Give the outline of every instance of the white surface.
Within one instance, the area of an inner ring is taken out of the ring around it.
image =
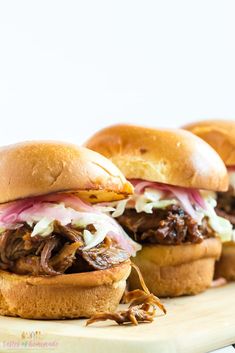
[[[212,352],[214,353],[233,353],[235,352],[235,348],[234,350],[233,346],[227,346],[229,347],[225,347],[215,351]]]
[[[80,143],[101,126],[117,122],[145,123],[149,125],[176,126],[191,120],[207,118],[235,118],[234,96],[235,92],[235,56],[234,43],[235,23],[234,18],[235,4],[233,0],[164,1],[136,0],[62,1],[56,0],[26,1],[0,0],[0,145],[24,139],[49,138],[68,140]]]

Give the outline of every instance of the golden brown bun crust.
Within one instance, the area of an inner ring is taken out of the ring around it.
[[[183,127],[185,129],[190,131],[204,140],[214,148],[223,160],[227,166],[235,166],[235,121],[211,120],[207,120],[205,121],[201,121],[190,124]]]
[[[206,143],[192,134],[186,131],[178,129],[155,129],[129,125],[114,125],[98,132],[85,143],[86,147],[96,151],[111,159],[120,169],[129,180],[135,178],[170,184],[179,186],[205,189],[217,191],[226,191],[228,187],[227,171],[222,161],[215,151]]]
[[[83,147],[78,147],[74,145],[60,142],[36,141],[21,143],[0,148],[0,203],[4,203],[17,199],[57,192],[63,192],[72,191],[83,199],[92,202],[98,202],[122,199],[132,192],[132,188],[117,167],[104,157]]]
[[[149,290],[159,297],[174,297],[184,295],[196,294],[205,290],[210,286],[213,278],[215,261],[219,258],[221,251],[221,241],[215,238],[205,239],[201,244],[188,244],[167,246],[161,245],[144,245],[141,251],[137,253],[136,257],[131,260],[139,267]],[[139,288],[139,281],[133,270],[129,279],[130,289]]]
[[[23,318],[40,319],[58,319],[69,318],[88,317],[102,311],[114,311],[118,305],[124,292],[126,285],[126,280],[130,273],[131,268],[130,261],[124,263],[110,269],[76,274],[69,274],[52,277],[38,277],[17,275],[4,271],[0,271],[0,315],[11,316],[19,316]]]
[[[215,272],[215,278],[218,278],[222,277],[229,281],[235,281],[235,242],[229,242],[223,244],[222,253],[220,260],[216,263]]]

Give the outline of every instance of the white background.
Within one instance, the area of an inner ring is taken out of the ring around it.
[[[126,122],[159,126],[177,126],[192,120],[211,118],[235,119],[235,0],[160,1],[96,0],[70,1],[0,0],[0,145],[27,139],[56,139],[81,143],[94,131],[108,124],[119,122]]]

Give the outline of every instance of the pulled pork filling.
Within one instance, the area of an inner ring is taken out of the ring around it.
[[[210,226],[208,225],[207,218],[204,218],[201,225],[200,225],[178,205],[171,205],[163,209],[153,209],[153,213],[147,213],[143,212],[137,213],[135,209],[131,208],[127,208],[123,214],[117,218],[118,221],[123,228],[133,239],[140,243],[146,243],[168,245],[175,245],[188,242],[193,243],[201,243],[205,238],[214,237],[214,232]]]
[[[84,229],[74,228],[70,225],[62,226],[58,221],[54,221],[54,228],[52,233],[46,236],[38,235],[31,237],[32,229],[27,223],[17,229],[5,230],[0,237],[0,268],[11,271],[18,274],[41,275],[56,275],[66,273],[74,273],[97,270],[103,270],[121,263],[127,260],[130,256],[128,252],[119,247],[116,241],[106,236],[103,241],[91,249],[85,250],[84,241],[82,235]],[[85,228],[91,232],[94,230],[92,225],[89,225]]]
[[[130,304],[128,308],[126,309],[114,312],[104,312],[95,314],[87,321],[86,326],[100,321],[112,320],[116,321],[117,324],[122,325],[126,323],[136,325],[140,322],[152,322],[156,315],[156,311],[158,307],[166,315],[166,310],[164,306],[161,302],[158,297],[150,293],[145,283],[141,273],[138,267],[133,263],[131,263],[132,269],[136,271],[139,278],[141,289],[132,290],[131,292],[126,291],[123,297],[123,301]]]

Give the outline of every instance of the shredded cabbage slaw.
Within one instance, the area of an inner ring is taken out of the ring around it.
[[[131,255],[134,256],[136,252],[141,249],[141,246],[132,240],[112,217],[106,213],[114,210],[113,208],[100,206],[95,207],[85,203],[76,196],[65,194],[53,194],[42,197],[38,197],[15,201],[10,203],[6,204],[0,206],[0,233],[7,229],[14,229],[19,227],[26,223],[33,228],[31,235],[32,237],[37,235],[46,236],[52,233],[55,220],[59,221],[63,226],[70,224],[75,227],[81,228],[85,245],[84,250],[87,250],[101,243],[107,235],[113,239],[125,250]],[[89,225],[93,225],[95,229],[94,233],[84,228]]]
[[[235,233],[231,224],[228,220],[218,216],[215,211],[216,204],[216,193],[212,192],[206,192],[188,188],[178,187],[160,183],[137,180],[130,180],[135,187],[135,194],[128,200],[121,201],[116,204],[115,210],[112,214],[113,217],[118,217],[123,214],[126,208],[134,208],[138,212],[153,213],[153,209],[163,209],[170,205],[178,204],[200,225],[204,217],[208,217],[208,222],[211,227],[223,241],[230,241],[235,235]]]

